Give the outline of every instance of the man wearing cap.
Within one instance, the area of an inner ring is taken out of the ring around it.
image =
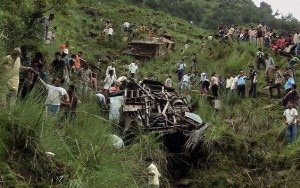
[[[11,53],[11,54],[7,56],[3,59],[3,63],[5,72],[4,74],[7,81],[7,86],[5,89],[4,95],[1,98],[2,101],[4,106],[8,106],[10,107],[14,105],[17,99],[17,95],[19,84],[19,73],[21,69],[24,70],[32,70],[32,68],[30,67],[26,67],[21,65],[20,57],[21,53],[21,49],[19,48],[15,48]]]

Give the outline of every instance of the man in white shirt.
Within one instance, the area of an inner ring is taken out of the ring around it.
[[[190,71],[189,73],[183,76],[181,82],[181,91],[185,93],[188,89],[189,87],[191,75]]]
[[[114,72],[113,70],[110,70],[109,73],[108,77],[107,75],[104,81],[103,92],[104,97],[105,95],[106,100],[107,100],[109,92],[109,90],[112,85],[112,84],[117,82],[115,77],[113,76]],[[107,103],[107,102],[108,101],[104,102]]]
[[[228,94],[231,89],[232,84],[234,80],[234,77],[231,76],[231,74],[227,74],[226,79],[226,84],[225,89],[226,87],[226,91]]]
[[[139,61],[137,60],[134,61],[134,62],[130,64],[128,68],[129,68],[129,71],[131,78],[134,78],[136,74],[138,69],[138,65]]]
[[[56,78],[54,83],[54,87],[53,85],[46,84],[39,76],[38,79],[46,89],[47,89],[48,93],[45,103],[46,107],[47,105],[47,110],[50,114],[54,114],[58,112],[61,104],[69,104],[69,96],[65,89],[60,86],[64,83],[64,79]]]
[[[297,134],[297,121],[298,113],[296,109],[294,107],[293,109],[293,104],[290,102],[287,103],[287,108],[284,112],[283,114],[286,126],[287,126],[286,133],[288,143],[291,143],[296,140]]]
[[[116,78],[117,78],[116,73],[116,63],[114,62],[112,62],[111,65],[108,66],[106,70],[106,76],[109,76],[109,71],[112,70],[114,71],[114,75],[112,75]]]

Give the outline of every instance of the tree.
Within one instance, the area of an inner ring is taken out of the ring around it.
[[[41,24],[43,16],[47,14],[50,11],[54,10],[59,13],[60,11],[64,10],[69,6],[77,2],[74,0],[67,0],[63,1],[57,0],[25,0],[21,1],[17,0],[2,0],[0,7],[0,20],[1,18],[0,26],[0,30],[6,37],[4,40],[4,45],[7,51],[11,49],[24,43],[31,44],[36,44],[42,41],[39,37],[42,32],[42,28]],[[18,7],[22,7],[21,9]]]

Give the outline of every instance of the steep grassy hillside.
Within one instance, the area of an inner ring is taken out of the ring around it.
[[[146,166],[144,159],[149,156],[153,156],[157,160],[159,169],[162,173],[162,187],[170,187],[170,184],[176,184],[178,177],[170,176],[171,172],[166,171],[165,153],[158,138],[154,135],[143,134],[137,137],[133,144],[126,146],[124,150],[117,150],[111,146],[108,135],[116,132],[116,125],[107,122],[107,115],[101,111],[92,99],[81,103],[79,107],[77,120],[74,125],[64,122],[59,126],[55,124],[53,119],[45,115],[42,105],[45,96],[39,92],[25,102],[21,102],[11,109],[5,109],[0,112],[0,172],[1,176],[0,186],[7,187],[82,187],[144,187],[147,183],[147,179],[142,172]],[[195,155],[190,171],[180,178],[190,179],[188,187],[298,187],[300,183],[298,170],[300,165],[298,141],[289,147],[285,144],[282,116],[283,109],[279,99],[270,99],[266,90],[264,90],[263,71],[259,71],[259,97],[255,99],[240,99],[235,96],[222,95],[223,110],[216,112],[207,99],[194,92],[190,93],[193,97],[197,113],[206,121],[210,122],[211,126],[205,135],[205,139]],[[192,53],[197,53],[199,64],[198,72],[206,72],[209,76],[213,71],[222,76],[228,73],[236,73],[242,69],[248,73],[248,66],[255,64],[256,47],[247,43],[221,43],[217,40],[203,41],[199,40],[199,35],[206,35],[205,30],[191,25],[187,22],[162,12],[126,4],[123,0],[115,1],[90,1],[69,5],[62,13],[58,12],[52,26],[57,26],[57,38],[52,46],[40,45],[36,47],[45,54],[48,66],[52,59],[54,52],[59,50],[58,46],[65,41],[69,41],[71,45],[70,50],[72,54],[82,50],[89,63],[94,64],[99,59],[109,62],[117,61],[117,75],[127,72],[125,67],[133,61],[133,57],[123,56],[122,51],[126,45],[120,30],[121,24],[125,21],[145,24],[148,28],[161,26],[176,39],[176,49],[168,55],[141,61],[138,80],[148,76],[163,82],[170,73],[173,77],[173,82],[177,81],[174,71],[179,60],[184,59],[189,67]],[[116,35],[107,43],[101,35],[104,22],[109,19],[112,21]],[[85,7],[92,7],[97,16],[92,16],[84,12]],[[285,60],[280,57],[276,57],[276,62],[282,69],[285,65]],[[183,45],[189,39],[191,48],[182,52]],[[54,152],[54,157],[47,156],[45,152]],[[106,70],[106,63],[100,65],[101,70]],[[98,78],[100,83],[104,76],[103,71]],[[268,108],[263,108],[270,104],[276,104]],[[169,23],[177,23],[176,27]]]

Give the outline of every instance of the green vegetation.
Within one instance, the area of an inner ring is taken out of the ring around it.
[[[173,15],[184,19],[188,21],[192,21],[196,24],[208,29],[215,30],[220,23],[229,24],[235,24],[241,26],[248,24],[256,25],[258,23],[264,21],[272,28],[282,31],[289,31],[294,29],[299,26],[299,22],[297,19],[293,18],[292,14],[285,15],[278,19],[274,18],[273,12],[270,5],[264,2],[261,3],[259,8],[250,0],[182,0],[126,0],[129,2],[140,5],[144,4],[156,10],[160,10],[168,12]]]
[[[107,122],[107,117],[98,109],[93,100],[79,104],[77,120],[74,125],[64,122],[58,127],[53,118],[47,117],[43,108],[44,94],[33,93],[27,101],[19,103],[11,109],[2,109],[0,113],[0,187],[47,187],[51,186],[64,187],[144,187],[148,179],[140,172],[145,169],[144,158],[151,155],[156,159],[163,177],[161,182],[165,188],[173,181],[166,169],[165,153],[157,135],[140,134],[132,144],[120,151],[112,147],[107,135],[116,132],[116,125]],[[70,40],[72,53],[82,50],[90,63],[94,64],[98,58],[117,62],[117,75],[127,72],[125,66],[132,62],[133,58],[122,55],[122,50],[126,44],[120,30],[121,24],[125,21],[143,23],[147,26],[163,26],[176,40],[176,47],[175,51],[163,57],[158,57],[141,62],[138,78],[151,77],[161,81],[165,80],[168,74],[172,74],[174,83],[177,80],[174,71],[178,60],[184,58],[189,67],[191,54],[196,52],[200,63],[199,70],[210,74],[214,72],[220,75],[237,72],[242,69],[247,73],[249,64],[254,66],[256,47],[247,43],[221,43],[217,40],[207,41],[200,41],[198,36],[206,34],[206,30],[191,25],[182,19],[173,17],[163,12],[126,4],[122,1],[69,1],[46,11],[58,2],[39,0],[43,5],[38,18],[56,11],[56,18],[53,24],[58,27],[56,40],[52,46],[45,46],[35,35],[26,31],[27,22],[38,9],[30,4],[34,1],[24,1],[24,8],[22,13],[15,11],[19,1],[7,1],[1,3],[0,20],[5,20],[0,27],[8,38],[3,38],[0,53],[2,57],[11,49],[24,43],[31,44],[32,54],[37,50],[43,51],[48,66],[60,44]],[[289,147],[285,143],[282,119],[283,108],[276,99],[268,99],[267,91],[261,90],[258,98],[241,100],[235,96],[224,95],[221,99],[223,104],[223,110],[216,113],[211,104],[197,93],[192,93],[197,112],[203,119],[211,124],[193,162],[193,167],[187,178],[193,179],[192,187],[240,187],[244,186],[255,187],[299,187],[299,141]],[[104,21],[112,19],[116,34],[109,44],[101,37]],[[86,6],[93,6],[99,16],[93,17],[83,12]],[[260,70],[258,90],[264,87],[263,74]],[[191,47],[182,53],[183,45],[187,40],[191,41]],[[276,62],[282,69],[286,64],[280,57],[276,57]],[[206,1],[207,6],[218,7],[215,1]],[[278,104],[270,108],[262,108],[272,103]],[[45,152],[52,152],[56,155],[50,158]],[[40,33],[34,26],[31,31]],[[212,19],[215,12],[207,14]],[[227,16],[226,18],[238,18],[239,16]],[[104,74],[101,72],[99,79],[103,79]],[[176,21],[176,27],[169,24]],[[7,27],[13,23],[11,31]],[[102,65],[101,70],[105,69],[107,65]],[[2,89],[5,82],[0,82]],[[259,21],[254,17],[253,22]],[[213,23],[211,28],[216,28]]]

